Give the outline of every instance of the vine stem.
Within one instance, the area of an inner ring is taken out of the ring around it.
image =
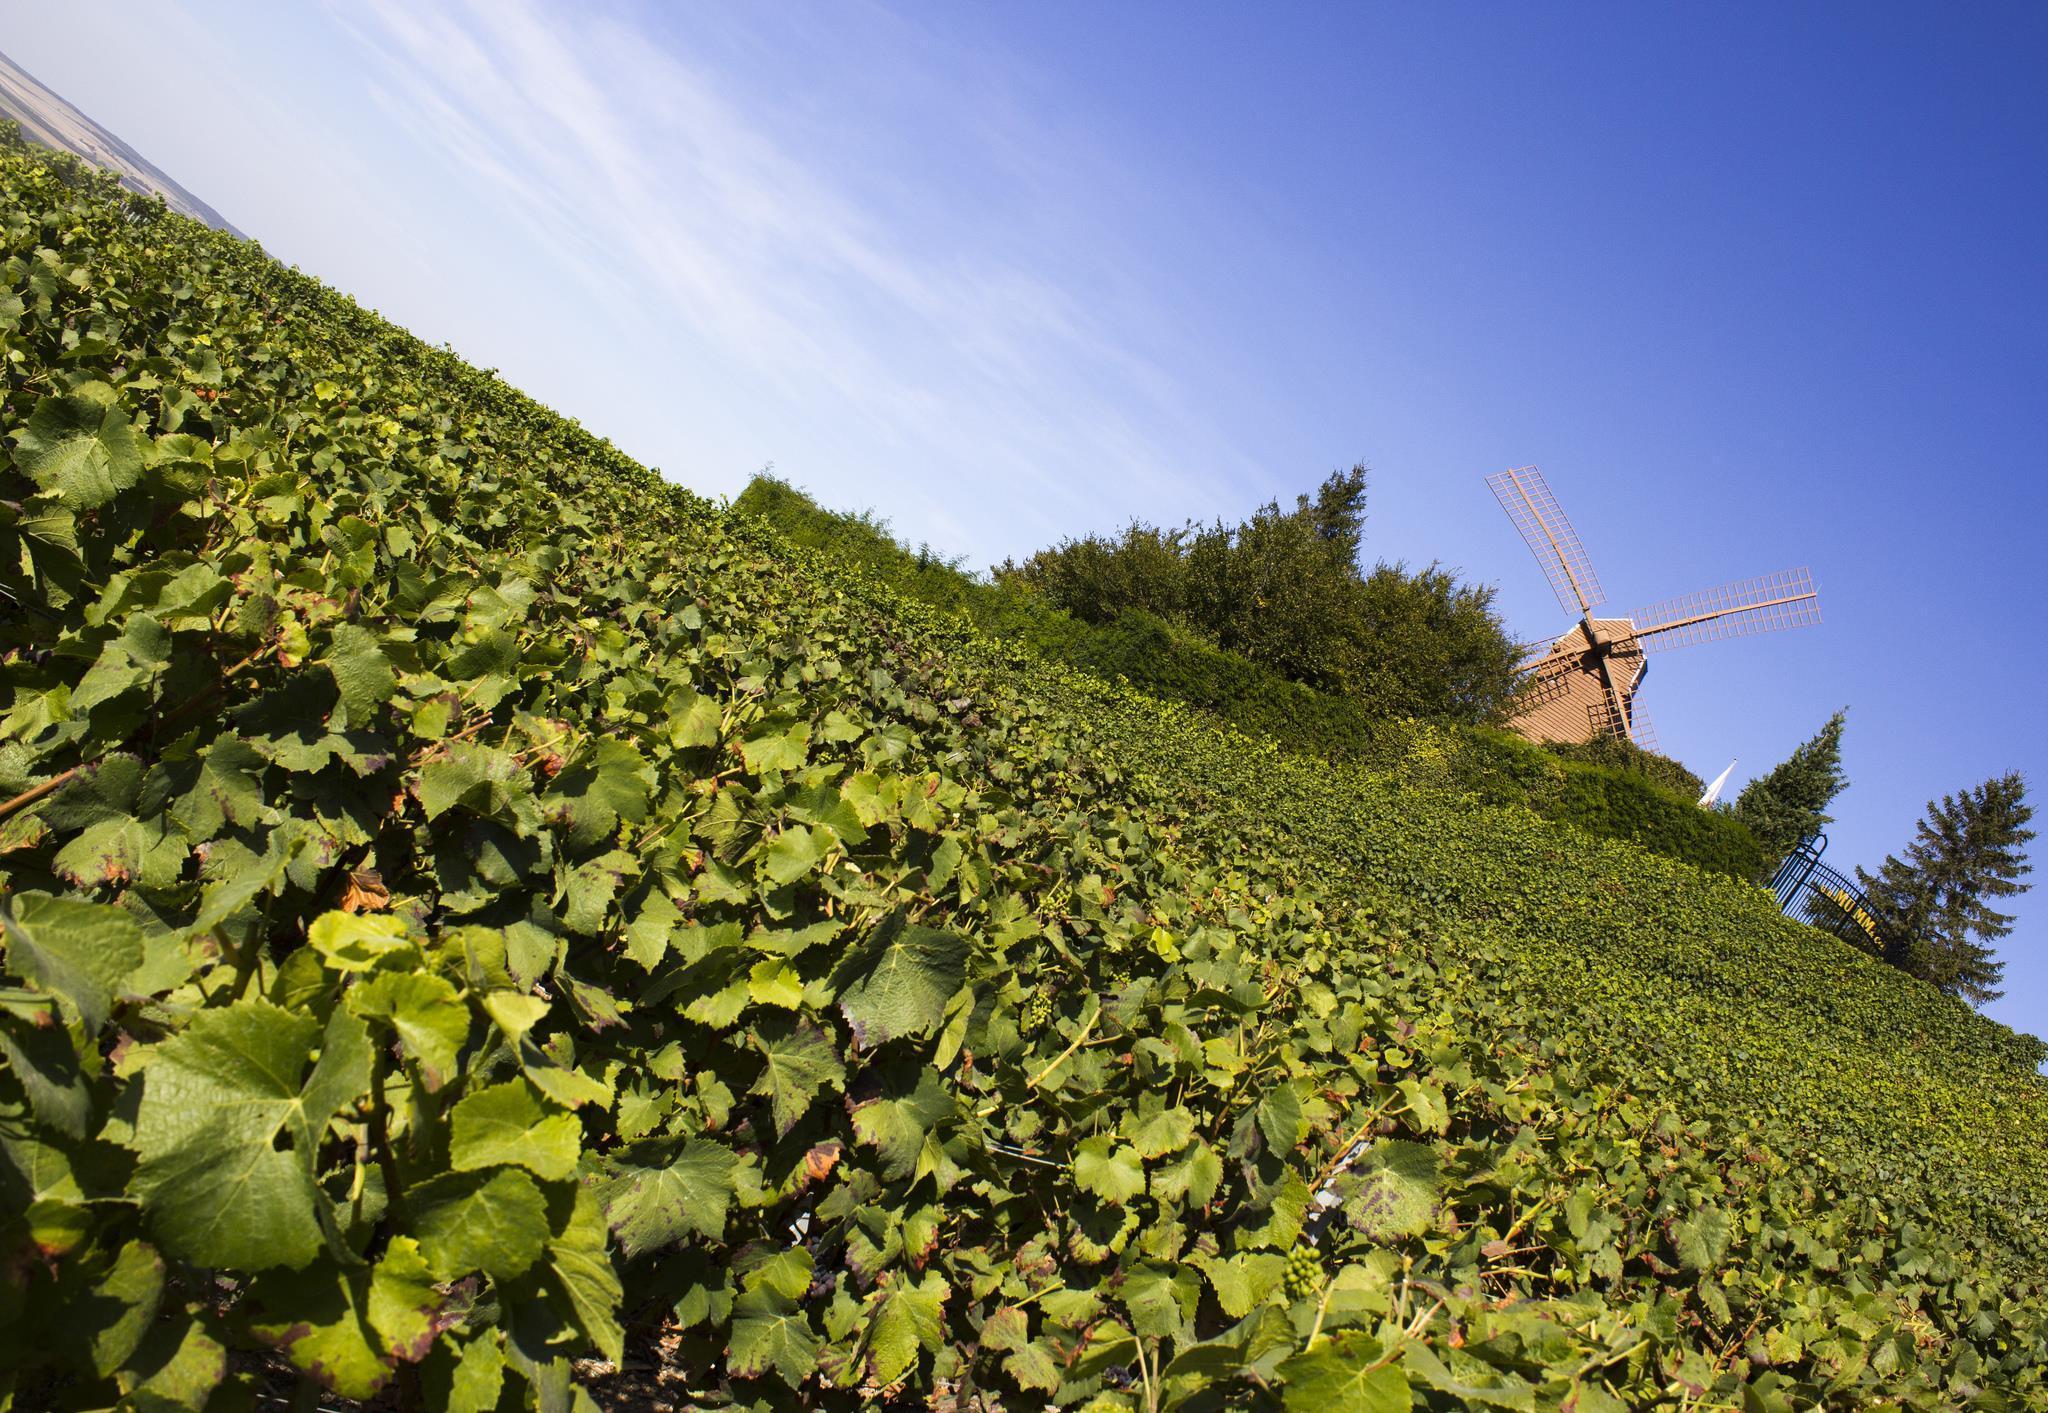
[[[1313,1327],[1303,1347],[1304,1351],[1313,1350],[1320,1337],[1332,1293],[1332,1283],[1326,1279]]]
[[[387,1047],[379,1046],[371,1076],[371,1110],[367,1119],[373,1152],[385,1185],[388,1209],[397,1214],[402,1208],[402,1191],[388,1131],[385,1080],[389,1059]]]
[[[1310,1186],[1312,1192],[1318,1191],[1342,1165],[1345,1158],[1356,1144],[1362,1141],[1385,1117],[1384,1111],[1376,1106],[1370,1116],[1354,1133],[1336,1148],[1334,1156],[1319,1170]]]
[[[72,767],[48,780],[21,793],[10,799],[0,803],[0,819],[45,797],[76,777],[85,767],[81,765]]]
[[[72,767],[44,782],[0,803],[0,819],[44,798],[76,777],[83,771],[105,759],[103,755],[92,761]],[[208,689],[154,723],[157,728],[175,721],[210,698],[214,689]],[[270,649],[267,645],[231,667],[223,675],[223,681],[230,679],[253,664]]]
[[[1059,1055],[1028,1081],[1027,1088],[1036,1089],[1056,1069],[1083,1045],[1103,1011],[1099,1001],[1088,1015],[1074,1039]]]

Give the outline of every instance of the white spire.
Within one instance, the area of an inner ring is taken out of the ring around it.
[[[1729,764],[1707,787],[1698,802],[1699,807],[1705,808],[1714,804],[1737,763],[1736,759],[1731,759]]]

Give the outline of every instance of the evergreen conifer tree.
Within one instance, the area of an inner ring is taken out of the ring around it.
[[[1888,856],[1875,877],[1858,870],[1859,880],[1893,939],[1887,960],[1957,996],[1978,1004],[1999,998],[2003,964],[1988,945],[2012,932],[2013,916],[1995,909],[1992,901],[2018,895],[2031,886],[2022,880],[2032,871],[2023,847],[2035,837],[2023,777],[2015,771],[1930,805],[1905,856]]]
[[[1770,772],[1752,779],[1739,794],[1734,811],[1763,847],[1763,876],[1768,879],[1783,858],[1803,839],[1833,822],[1826,808],[1848,783],[1842,768],[1840,748],[1846,713],[1838,710],[1818,732]]]

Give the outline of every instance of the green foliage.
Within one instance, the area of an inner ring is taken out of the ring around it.
[[[1728,812],[1699,809],[1695,797],[1673,791],[1659,781],[1658,774],[1632,764],[1616,766],[1559,757],[1553,748],[1538,747],[1506,732],[1472,729],[1449,774],[1453,784],[1495,804],[1522,803],[1544,817],[1564,822],[1599,837],[1625,840],[1708,871],[1746,879],[1756,878],[1762,866],[1760,849],[1741,821]]]
[[[1550,742],[1543,746],[1547,752],[1563,760],[1606,767],[1644,776],[1665,791],[1690,801],[1696,801],[1705,792],[1705,781],[1682,763],[1648,750],[1623,737],[1599,736],[1590,741],[1579,743]]]
[[[1516,802],[1595,834],[1626,839],[1710,870],[1752,877],[1760,866],[1755,844],[1740,821],[1694,807],[1701,785],[1684,768],[1626,744],[1583,751],[1539,747],[1495,729],[1401,719],[1426,713],[1426,703],[1400,696],[1397,684],[1375,701],[1314,691],[1134,606],[1106,623],[1090,624],[1006,583],[984,584],[928,554],[897,546],[873,517],[829,513],[780,480],[757,476],[733,507],[766,522],[785,540],[859,567],[893,589],[970,622],[983,633],[1022,644],[1038,655],[1157,697],[1194,706],[1240,729],[1309,755],[1399,774],[1413,782],[1475,793],[1492,804]],[[1458,625],[1424,615],[1407,619],[1422,657],[1437,634],[1454,643]],[[1412,578],[1378,572],[1367,579],[1367,593],[1402,596],[1436,571]],[[1432,680],[1455,681],[1447,665]]]
[[[1170,622],[1289,681],[1362,705],[1371,717],[1427,717],[1480,723],[1501,717],[1514,693],[1519,654],[1492,611],[1492,589],[1465,585],[1436,565],[1417,572],[1382,563],[1367,575],[1360,568],[1366,496],[1366,470],[1360,465],[1328,477],[1313,499],[1302,494],[1291,512],[1272,501],[1240,524],[1164,530],[1135,521],[1116,541],[1090,535],[997,569],[998,582],[1028,589],[1088,624],[1110,625],[1135,614]]]
[[[1771,771],[1748,782],[1736,800],[1734,812],[1756,838],[1763,851],[1762,876],[1765,880],[1801,841],[1824,830],[1832,820],[1826,809],[1849,781],[1841,766],[1841,738],[1847,714],[1837,711],[1817,734]]]
[[[87,508],[71,480],[0,467],[0,914],[0,1397],[33,1408],[232,1406],[281,1372],[342,1394],[478,1410],[624,1401],[605,1365],[659,1357],[676,1402],[764,1408],[930,1402],[1207,1407],[2032,1406],[2045,1396],[2042,1047],[1778,914],[1757,890],[1483,797],[1489,767],[1453,731],[1405,731],[1339,762],[1293,754],[970,629],[694,499],[496,383],[262,257],[46,155],[0,154],[0,431],[21,432],[44,398],[86,398],[131,429],[139,474]]]
[[[2030,885],[2022,881],[2032,870],[2024,848],[2034,837],[2023,777],[2014,772],[1930,804],[1904,857],[1888,855],[1875,878],[1859,870],[1859,879],[1891,943],[1886,960],[1956,996],[1978,1003],[1998,999],[2004,965],[1989,945],[2012,932],[2013,916],[1998,910],[1992,902],[2024,893]]]

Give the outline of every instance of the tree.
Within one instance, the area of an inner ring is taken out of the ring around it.
[[[1930,805],[1904,857],[1888,856],[1875,877],[1858,870],[1859,880],[1892,940],[1885,959],[1949,993],[1979,1004],[1999,998],[2003,964],[1988,945],[2012,932],[2013,915],[1998,911],[1991,902],[2024,893],[2030,885],[2021,880],[2032,871],[2023,847],[2035,837],[2023,777],[2015,771]]]
[[[1838,710],[1818,732],[1770,772],[1752,779],[1739,794],[1734,811],[1764,849],[1764,877],[1776,871],[1781,860],[1803,839],[1824,829],[1832,820],[1826,809],[1848,782],[1842,768],[1840,749],[1846,713]]]
[[[1168,620],[1215,645],[1319,690],[1354,698],[1379,717],[1422,716],[1486,722],[1502,717],[1516,690],[1518,653],[1494,612],[1491,588],[1466,585],[1437,565],[1418,570],[1382,563],[1368,572],[1361,566],[1367,498],[1367,470],[1358,465],[1332,474],[1312,494],[1298,495],[1291,511],[1271,500],[1243,522],[1163,530],[1135,520],[1120,536],[1073,539],[996,570],[997,579],[1024,587],[1086,622],[1104,624],[1136,612]]]
[[[1503,629],[1494,607],[1494,587],[1461,583],[1453,573],[1434,564],[1411,572],[1405,565],[1380,563],[1362,582],[1358,609],[1364,661],[1354,693],[1384,716],[1432,717],[1477,722],[1497,722],[1516,693],[1522,652]]]

